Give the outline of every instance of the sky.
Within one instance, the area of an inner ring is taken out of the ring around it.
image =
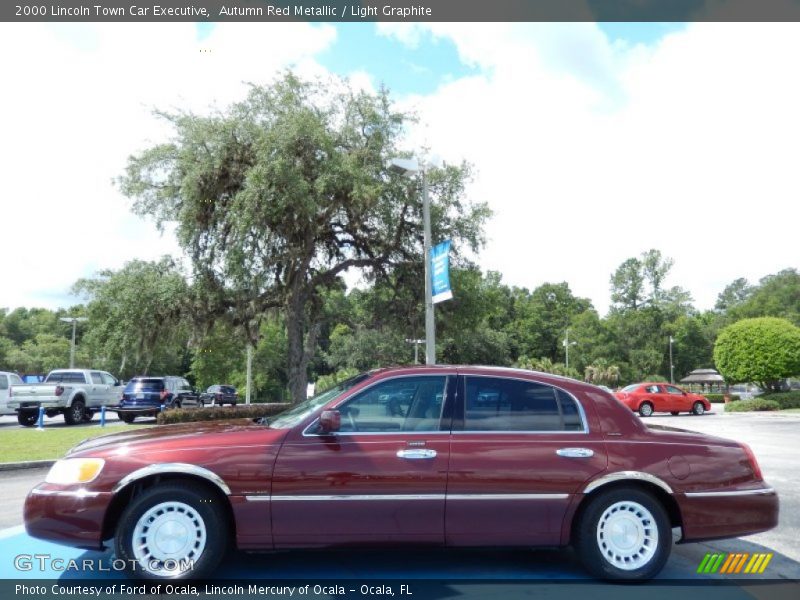
[[[675,262],[666,286],[679,285],[690,291],[697,309],[710,309],[725,285],[742,276],[753,282],[788,267],[800,268],[798,155],[800,135],[800,24],[633,23],[623,24],[386,23],[66,24],[0,23],[0,56],[5,56],[0,99],[0,307],[67,307],[83,301],[69,292],[73,282],[137,258],[148,260],[180,252],[173,235],[134,215],[113,180],[123,173],[128,156],[169,138],[170,130],[151,111],[178,107],[201,113],[243,99],[248,82],[266,83],[288,67],[307,77],[346,76],[354,87],[373,90],[385,84],[400,107],[417,111],[421,122],[408,133],[409,149],[427,148],[445,162],[472,162],[476,175],[466,192],[473,199],[487,202],[495,214],[486,225],[487,244],[476,260],[484,270],[500,271],[506,284],[532,289],[545,282],[568,282],[574,294],[589,298],[602,315],[609,309],[609,277],[623,261],[655,247]]]

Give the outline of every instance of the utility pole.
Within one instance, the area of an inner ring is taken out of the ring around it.
[[[72,322],[72,333],[70,353],[70,361],[69,368],[74,368],[75,357],[76,337],[76,328],[77,322],[81,321],[85,321],[88,319],[84,317],[63,317],[59,319],[64,322]]]
[[[673,340],[674,342],[672,335],[669,338],[669,347],[670,369],[670,383],[674,384],[674,376],[673,353]]]

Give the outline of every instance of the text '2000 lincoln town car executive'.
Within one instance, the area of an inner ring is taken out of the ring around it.
[[[666,562],[673,542],[671,528],[680,527],[682,542],[746,535],[775,527],[778,517],[778,496],[765,482],[750,448],[734,441],[684,431],[649,429],[626,407],[601,389],[573,380],[528,371],[498,368],[437,366],[385,369],[362,374],[275,417],[271,422],[236,421],[168,426],[109,435],[82,443],[54,465],[44,482],[31,491],[25,504],[25,525],[31,536],[94,550],[113,538],[117,560],[122,559],[131,575],[152,578],[209,576],[230,544],[244,551],[345,545],[532,546],[574,546],[589,572],[601,578],[639,580],[655,576]]]

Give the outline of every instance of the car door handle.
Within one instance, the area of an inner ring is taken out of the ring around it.
[[[586,448],[562,448],[555,451],[559,456],[575,458],[585,458],[592,457],[594,454],[593,450]]]
[[[398,458],[411,459],[415,460],[418,459],[431,459],[437,457],[437,451],[430,449],[405,449],[403,450],[399,450],[396,454]]]

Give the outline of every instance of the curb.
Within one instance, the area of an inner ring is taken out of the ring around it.
[[[17,462],[9,463],[0,463],[0,472],[5,471],[51,467],[57,460],[38,460],[36,461]]]

